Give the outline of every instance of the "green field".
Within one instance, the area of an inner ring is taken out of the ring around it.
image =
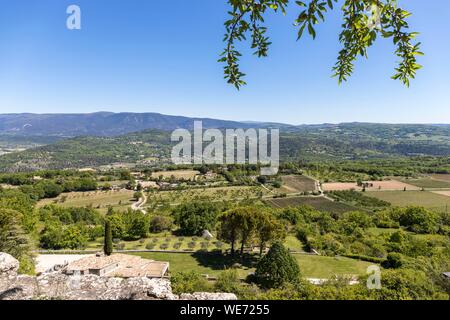
[[[147,205],[151,206],[168,204],[172,205],[179,204],[189,201],[203,199],[201,200],[207,199],[211,201],[238,200],[243,200],[247,198],[251,199],[258,198],[270,192],[259,186],[231,186],[229,187],[212,187],[196,188],[181,190],[153,192],[148,194]]]
[[[228,268],[234,263],[226,256],[216,254],[200,253],[138,253],[134,254],[144,258],[162,261],[169,261],[171,273],[183,271],[194,271],[203,274],[207,274],[211,276],[216,276],[222,271]],[[299,264],[303,277],[324,279],[333,277],[335,275],[355,275],[364,274],[367,268],[371,263],[360,261],[353,259],[341,257],[331,257],[295,254],[294,255]],[[243,268],[238,269],[239,275],[243,278],[247,276],[250,272],[254,272],[256,261],[256,256],[253,258],[248,258],[243,261],[239,261]]]
[[[133,191],[125,190],[121,190],[119,191],[102,191],[78,192],[64,193],[53,199],[47,199],[39,201],[37,207],[41,207],[50,204],[56,204],[63,207],[82,207],[91,206],[97,209],[102,213],[106,213],[109,206],[110,206],[116,209],[125,209],[131,206],[133,199]]]
[[[377,191],[375,192],[367,192],[368,196],[374,197],[388,202],[395,206],[422,206],[431,209],[440,210],[444,210],[448,207],[450,207],[450,197],[445,196],[425,191]]]
[[[440,188],[450,188],[450,181],[439,180],[429,177],[423,177],[425,178],[415,179],[402,179],[401,181],[418,187],[427,189]]]
[[[323,211],[336,213],[340,213],[357,210],[357,208],[350,206],[340,202],[330,200],[323,197],[285,197],[287,198],[282,198],[266,199],[267,203],[272,206],[276,208],[280,208],[293,207],[301,205],[307,205],[311,206],[320,211]]]

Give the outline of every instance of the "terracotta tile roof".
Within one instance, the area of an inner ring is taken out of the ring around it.
[[[102,255],[100,256],[89,256],[75,261],[69,264],[66,269],[66,272],[71,273],[75,271],[80,271],[99,270],[111,266],[111,270],[106,273],[105,276],[136,277],[162,277],[167,271],[169,267],[169,262],[162,262],[146,259],[136,256],[124,254],[114,254],[109,256]],[[113,265],[117,265],[114,268]]]

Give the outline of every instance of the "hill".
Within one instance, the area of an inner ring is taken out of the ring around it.
[[[275,126],[280,127],[284,127],[288,125],[276,124],[249,123],[203,118],[192,118],[177,116],[164,115],[157,113],[126,113],[96,112],[98,113],[80,114],[0,114],[0,135],[29,136],[60,136],[65,137],[88,136],[117,136],[149,129],[153,129],[170,131],[179,128],[192,129],[195,120],[202,120],[204,128],[234,128],[267,127]]]
[[[305,126],[282,128],[280,132],[280,156],[283,161],[331,161],[360,160],[418,156],[450,156],[450,125],[398,125],[353,123],[349,124]],[[170,142],[170,132],[159,130],[146,130],[114,137],[96,136],[79,137],[67,139],[43,146],[0,156],[0,171],[26,171],[40,169],[78,168],[106,165],[114,163],[152,163],[156,164],[169,163],[170,152],[171,148],[175,143]]]

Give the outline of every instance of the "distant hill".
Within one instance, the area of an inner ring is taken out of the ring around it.
[[[288,126],[280,129],[280,160],[299,161],[333,161],[415,156],[450,156],[450,125],[402,125],[359,123],[346,123],[342,124],[307,125],[296,127]],[[20,152],[16,152],[0,156],[0,172],[28,171],[39,169],[54,169],[92,167],[117,163],[139,163],[146,164],[147,159],[152,159],[156,164],[169,163],[170,152],[171,148],[175,143],[170,142],[170,132],[152,129],[113,137],[103,136],[89,136],[72,138]],[[231,122],[217,122],[223,124]]]
[[[153,129],[169,131],[179,128],[192,129],[195,120],[202,120],[204,128],[222,128],[277,127],[289,127],[289,125],[268,123],[248,123],[213,119],[203,118],[191,118],[180,116],[173,116],[156,113],[124,113],[96,112],[98,113],[80,114],[33,114],[29,113],[19,114],[0,114],[0,135],[35,136],[55,136],[66,137],[89,136],[117,136],[149,129]]]

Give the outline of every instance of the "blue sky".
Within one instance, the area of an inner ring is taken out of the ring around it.
[[[224,22],[228,8],[225,0],[175,0],[171,1],[137,0],[3,0],[0,12],[0,113],[32,112],[44,113],[112,111],[117,112],[158,112],[166,114],[207,117],[238,120],[273,121],[296,124],[358,121],[400,123],[450,123],[450,64],[449,60],[450,0],[400,0],[401,5],[415,13],[410,19],[411,28],[422,33],[420,39],[426,56],[419,61],[424,67],[409,89],[390,79],[395,67],[394,47],[389,41],[381,40],[369,51],[369,60],[360,60],[350,81],[340,86],[330,76],[340,45],[337,39],[340,28],[341,18],[339,10],[329,14],[326,22],[317,28],[318,38],[314,41],[306,39],[296,43],[296,31],[292,23],[299,9],[291,3],[288,15],[270,15],[266,20],[273,45],[268,58],[259,59],[247,54],[241,63],[248,85],[238,92],[222,79],[222,65],[216,62],[223,47]],[[66,8],[71,4],[80,5],[82,12],[82,30],[72,31],[66,29]],[[243,52],[248,53],[248,44],[242,43]]]

